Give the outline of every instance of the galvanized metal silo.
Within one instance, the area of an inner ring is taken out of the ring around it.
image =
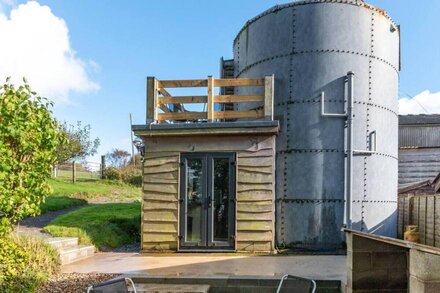
[[[321,100],[325,94],[324,112],[335,113],[347,112],[347,72],[355,72],[353,91],[353,149],[358,150],[370,150],[374,138],[376,146],[374,153],[354,151],[351,208],[351,218],[354,229],[390,236],[396,236],[398,129],[397,101],[400,61],[399,42],[399,28],[385,12],[361,1],[349,0],[311,0],[294,2],[273,7],[247,22],[234,41],[234,64],[236,77],[258,77],[275,74],[275,99],[274,104],[275,118],[280,121],[281,131],[277,139],[276,196],[276,221],[277,242],[279,246],[301,247],[317,249],[329,249],[341,247],[343,240],[340,230],[344,222],[345,186],[348,178],[346,165],[347,135],[346,131],[347,119],[323,116],[321,112]],[[245,89],[236,88],[236,93],[245,93]]]

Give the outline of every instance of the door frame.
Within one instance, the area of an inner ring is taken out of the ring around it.
[[[179,200],[179,240],[178,251],[217,251],[222,250],[235,251],[235,233],[236,215],[235,211],[236,199],[236,154],[231,152],[202,152],[198,153],[180,153],[180,177]],[[187,174],[187,159],[196,158],[201,159],[203,163],[202,192],[204,192],[203,201],[204,214],[202,218],[202,233],[200,242],[190,242],[185,240],[186,234],[186,226]],[[212,205],[214,199],[213,160],[218,158],[224,158],[229,159],[229,171],[230,177],[229,181],[228,218],[228,241],[213,241],[213,229],[214,215]],[[211,198],[211,206],[208,207],[208,199]]]

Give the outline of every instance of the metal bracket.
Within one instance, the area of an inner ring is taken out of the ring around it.
[[[321,116],[324,117],[341,118],[347,118],[348,116],[346,112],[342,113],[326,113],[325,110],[325,93],[323,92],[321,92]]]

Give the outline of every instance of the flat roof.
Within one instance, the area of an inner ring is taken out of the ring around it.
[[[142,125],[132,125],[132,131],[138,136],[181,136],[204,135],[213,135],[228,134],[232,135],[249,134],[277,134],[279,130],[279,123],[277,120],[271,121],[246,121],[224,122],[209,122],[187,123],[165,123],[161,124],[153,123]]]

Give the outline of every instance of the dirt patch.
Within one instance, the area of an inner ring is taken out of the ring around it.
[[[69,293],[86,292],[89,286],[98,284],[117,277],[121,275],[115,274],[91,273],[87,274],[71,273],[64,273],[53,277],[42,287],[36,293]]]

